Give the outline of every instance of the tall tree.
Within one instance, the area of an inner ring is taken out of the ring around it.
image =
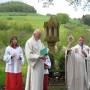
[[[66,0],[70,5],[74,5],[76,9],[79,5],[83,10],[87,10],[86,9],[90,10],[90,0]]]

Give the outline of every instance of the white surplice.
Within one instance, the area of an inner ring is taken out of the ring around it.
[[[48,69],[44,69],[44,74],[49,74],[49,70],[47,70],[51,68],[51,62],[49,56],[47,54],[46,59],[44,62],[44,64],[48,65]]]
[[[7,46],[7,48],[6,48],[3,60],[7,63],[6,64],[5,72],[14,73],[20,73],[22,69],[22,64],[24,64],[24,57],[22,48],[19,46],[15,48],[10,47],[12,46]],[[16,57],[12,58],[13,54],[16,54]]]
[[[43,90],[43,84],[44,70],[44,62],[43,61],[39,59],[40,55],[40,53],[39,53],[42,48],[44,48],[43,44],[42,44],[41,40],[36,41],[34,38],[34,36],[33,36],[28,40],[27,41],[25,47],[25,52],[28,63],[28,68],[26,82],[25,90]]]
[[[90,48],[88,46],[84,45],[83,44],[83,49],[87,55],[87,57],[86,57],[82,54],[81,49],[81,47],[78,43],[75,47],[71,48],[71,52],[67,53],[69,54],[66,53],[66,64],[65,62],[66,68],[65,72],[66,76],[66,80],[67,88],[69,90],[88,90],[88,86],[89,88],[88,83],[89,80],[88,75],[88,69],[90,71],[88,67],[86,66],[88,66],[87,61],[88,63],[87,58],[88,58],[89,61],[90,57],[89,59],[90,55],[89,52],[90,54]]]

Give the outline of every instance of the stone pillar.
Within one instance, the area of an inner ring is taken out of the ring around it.
[[[44,22],[44,28],[46,32],[45,40],[47,41],[48,47],[49,48],[49,52],[51,54],[51,56],[53,56],[53,58],[54,58],[54,54],[55,54],[55,44],[56,44],[56,42],[59,40],[59,23],[56,20],[56,19],[51,17],[50,20],[46,22]],[[55,63],[54,62],[56,61],[53,61],[53,68]],[[54,59],[53,59],[54,60]]]

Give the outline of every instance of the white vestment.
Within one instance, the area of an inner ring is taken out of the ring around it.
[[[45,69],[44,67],[44,75],[47,74],[49,74],[49,70],[47,70],[51,68],[51,62],[49,56],[46,56],[46,60],[45,60],[44,64],[48,65],[48,69]]]
[[[14,73],[20,73],[22,70],[22,64],[24,64],[24,57],[22,48],[19,46],[15,48],[13,48],[10,46],[8,46],[5,51],[4,58],[3,59],[6,63],[6,65],[5,72]],[[16,54],[16,56],[12,58],[13,54]]]
[[[67,90],[88,90],[88,80],[89,82],[88,77],[88,70],[89,68],[87,66],[87,59],[90,55],[89,54],[90,50],[88,46],[84,45],[83,44],[83,49],[87,55],[87,57],[85,57],[84,53],[83,55],[81,51],[81,47],[78,43],[75,47],[71,48],[71,52],[67,53],[69,54],[66,53],[66,64],[65,62],[66,66],[66,71],[65,75],[66,73],[66,78]]]
[[[44,47],[40,40],[36,41],[33,36],[26,42],[25,48],[25,52],[28,63],[28,67],[27,76],[25,90],[43,90],[43,84],[44,70],[44,62],[43,61],[39,59],[40,55],[40,51],[43,47],[44,49]]]

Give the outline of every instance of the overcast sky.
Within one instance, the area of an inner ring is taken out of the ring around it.
[[[77,10],[74,9],[73,6],[69,6],[69,4],[64,0],[53,0],[54,5],[50,5],[49,7],[44,8],[43,6],[43,2],[47,0],[42,0],[44,1],[40,0],[39,1],[41,2],[38,2],[38,0],[0,0],[0,4],[1,2],[14,1],[21,1],[31,5],[35,7],[35,8],[39,14],[43,14],[44,15],[48,13],[53,14],[62,13],[66,13],[72,18],[79,18],[83,16],[81,15],[90,14],[90,11],[84,11],[80,8]]]

